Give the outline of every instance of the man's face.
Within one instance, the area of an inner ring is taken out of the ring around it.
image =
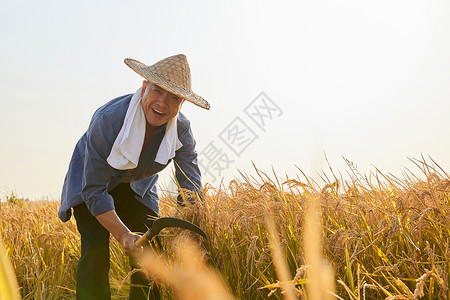
[[[180,109],[183,102],[181,98],[173,94],[150,82],[146,82],[142,90],[143,91],[142,106],[147,121],[151,126],[158,127],[164,124],[172,118],[176,116]]]

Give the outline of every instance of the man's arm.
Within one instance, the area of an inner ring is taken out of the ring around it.
[[[138,248],[135,247],[135,243],[140,236],[131,232],[126,226],[120,219],[116,213],[114,209],[96,216],[97,219],[103,227],[105,227],[119,242],[122,245],[125,255],[137,255],[143,250],[142,247]]]
[[[90,212],[121,244],[126,255],[135,254],[141,250],[135,247],[134,243],[140,236],[132,233],[120,219],[116,213],[112,196],[108,192],[108,188],[113,172],[113,168],[108,164],[106,160],[110,152],[116,136],[107,115],[99,114],[92,121],[87,132],[86,148],[82,184],[82,196]]]
[[[176,155],[174,159],[176,178],[180,188],[187,189],[196,194],[183,200],[183,195],[178,195],[177,201],[179,205],[184,205],[185,200],[187,200],[192,203],[197,199],[202,199],[201,190],[201,175],[197,159],[197,153],[195,149],[196,142],[193,137],[191,129],[188,123],[184,130],[180,133],[179,137],[180,141],[183,145],[180,149],[176,151]]]

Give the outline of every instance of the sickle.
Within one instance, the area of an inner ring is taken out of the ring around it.
[[[202,236],[206,239],[206,234],[197,226],[185,220],[180,219],[171,217],[161,217],[163,218],[156,219],[153,223],[151,228],[142,236],[135,242],[135,247],[140,247],[144,245],[147,241],[151,241],[156,235],[158,235],[161,230],[165,228],[174,227],[190,230]]]

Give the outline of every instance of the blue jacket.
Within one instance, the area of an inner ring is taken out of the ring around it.
[[[113,144],[122,126],[132,94],[113,99],[98,109],[94,114],[87,130],[76,145],[63,186],[60,209],[58,215],[62,221],[68,221],[71,216],[71,207],[78,205],[85,202],[91,213],[95,216],[114,209],[114,202],[112,196],[108,193],[121,182],[128,170],[121,170],[115,169],[108,164],[106,160],[110,153]],[[138,165],[133,171],[133,177],[129,185],[137,195],[137,199],[159,215],[159,199],[156,191],[157,173],[166,167],[154,161],[158,149],[165,132],[165,126],[158,132],[140,156]],[[175,163],[175,174],[180,187],[194,191],[200,194],[201,184],[201,176],[197,161],[197,153],[195,149],[195,141],[192,134],[189,122],[183,114],[179,113],[177,123],[178,138],[183,145],[176,153],[173,159]],[[179,195],[178,202],[182,200]]]

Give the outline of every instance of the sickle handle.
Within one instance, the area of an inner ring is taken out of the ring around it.
[[[154,235],[152,229],[150,229],[136,241],[135,244],[136,247],[140,247],[144,245],[144,244],[152,239]]]
[[[136,248],[137,247],[141,247],[148,241],[145,235],[141,236],[135,243]]]

